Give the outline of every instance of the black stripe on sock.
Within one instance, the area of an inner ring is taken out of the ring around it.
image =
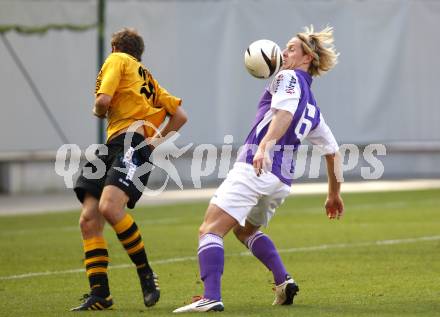
[[[139,235],[134,241],[133,241],[127,244],[124,244],[124,248],[127,250],[130,249],[135,246],[139,244],[142,240],[142,238],[140,234]]]
[[[104,262],[100,261],[102,262],[93,262],[86,265],[86,270],[88,270],[92,268],[98,267],[102,267],[107,268],[108,266],[108,261]]]
[[[133,222],[133,223],[128,229],[121,233],[117,234],[118,239],[121,241],[128,239],[131,236],[138,230],[137,224]]]
[[[91,257],[104,256],[108,256],[108,252],[107,249],[95,249],[85,252],[86,259],[93,258]]]

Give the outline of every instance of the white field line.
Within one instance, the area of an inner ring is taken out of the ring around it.
[[[383,240],[367,242],[351,243],[327,244],[315,246],[291,248],[287,249],[278,249],[279,253],[314,252],[312,251],[317,251],[333,249],[342,249],[360,247],[394,245],[431,241],[436,241],[440,240],[440,236],[424,236],[424,237],[400,239],[388,240]],[[84,269],[73,269],[71,270],[38,272],[27,273],[18,275],[0,276],[0,280],[12,280],[30,278],[34,277],[67,274],[84,272]],[[150,263],[156,265],[191,261],[195,261],[199,258],[196,256],[188,256],[186,257],[179,257],[153,261]],[[227,257],[248,256],[253,255],[249,252],[242,252],[240,253],[236,253],[226,254]],[[134,266],[131,264],[124,264],[122,265],[117,265],[109,267],[112,269],[120,269],[132,267]]]

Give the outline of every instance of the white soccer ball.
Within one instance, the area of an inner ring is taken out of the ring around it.
[[[270,77],[278,72],[282,64],[282,55],[280,47],[274,42],[270,40],[262,39],[263,40],[258,40],[250,44],[245,53],[244,59],[246,68],[251,75],[258,78],[263,78],[265,79]]]

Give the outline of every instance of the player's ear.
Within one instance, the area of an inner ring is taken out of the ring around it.
[[[305,60],[303,60],[307,63],[312,63],[313,59],[313,58],[310,54],[306,54],[305,56]]]

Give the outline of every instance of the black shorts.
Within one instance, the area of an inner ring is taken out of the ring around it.
[[[99,148],[96,153],[97,159],[91,162],[87,162],[83,167],[75,185],[74,190],[79,200],[83,203],[86,192],[97,198],[99,201],[104,187],[108,185],[113,185],[119,188],[125,192],[129,198],[127,205],[132,210],[141,196],[146,185],[152,168],[152,164],[149,160],[151,151],[148,145],[136,147],[144,141],[144,137],[140,134],[136,133],[124,133],[111,140],[106,144],[108,151],[108,155],[99,155]],[[127,137],[127,144],[124,149],[124,141]],[[100,176],[97,172],[98,168],[102,170]]]

